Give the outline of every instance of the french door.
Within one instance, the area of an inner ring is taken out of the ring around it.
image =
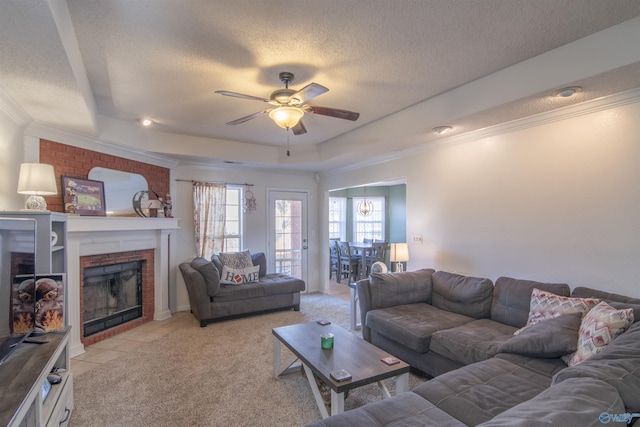
[[[276,190],[269,190],[269,223],[269,259],[271,271],[287,274],[307,282],[307,251],[308,247],[307,230],[307,212],[308,194],[303,192]]]

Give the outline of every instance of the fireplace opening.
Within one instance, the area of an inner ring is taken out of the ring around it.
[[[83,316],[84,338],[143,316],[142,301],[142,260],[102,266],[90,267],[85,268],[83,272]]]

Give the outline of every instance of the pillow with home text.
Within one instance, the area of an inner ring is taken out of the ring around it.
[[[259,272],[260,266],[255,266],[244,268],[235,269],[224,265],[220,277],[220,283],[224,284],[237,285],[248,283],[258,282],[259,278]]]

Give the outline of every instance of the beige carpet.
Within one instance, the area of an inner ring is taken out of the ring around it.
[[[302,295],[300,312],[284,311],[216,323],[201,329],[195,319],[185,327],[73,379],[75,407],[69,426],[226,426],[300,426],[321,419],[307,380],[302,374],[295,373],[274,378],[271,328],[321,319],[327,319],[347,329],[349,309],[347,301],[321,294]],[[376,383],[351,391],[345,402],[345,410],[383,399]],[[425,380],[412,374],[410,378],[410,389]],[[283,362],[292,356],[284,347]],[[393,381],[388,381],[387,386],[394,391]]]

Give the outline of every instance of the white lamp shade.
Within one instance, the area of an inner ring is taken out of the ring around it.
[[[392,243],[390,249],[390,262],[404,262],[409,261],[408,247],[407,243]]]
[[[276,108],[269,112],[269,117],[279,126],[283,128],[289,129],[295,127],[304,115],[304,111],[299,108],[284,106]]]
[[[53,195],[58,194],[53,165],[37,163],[23,163],[20,167],[20,172],[17,191],[19,194],[36,195]]]

